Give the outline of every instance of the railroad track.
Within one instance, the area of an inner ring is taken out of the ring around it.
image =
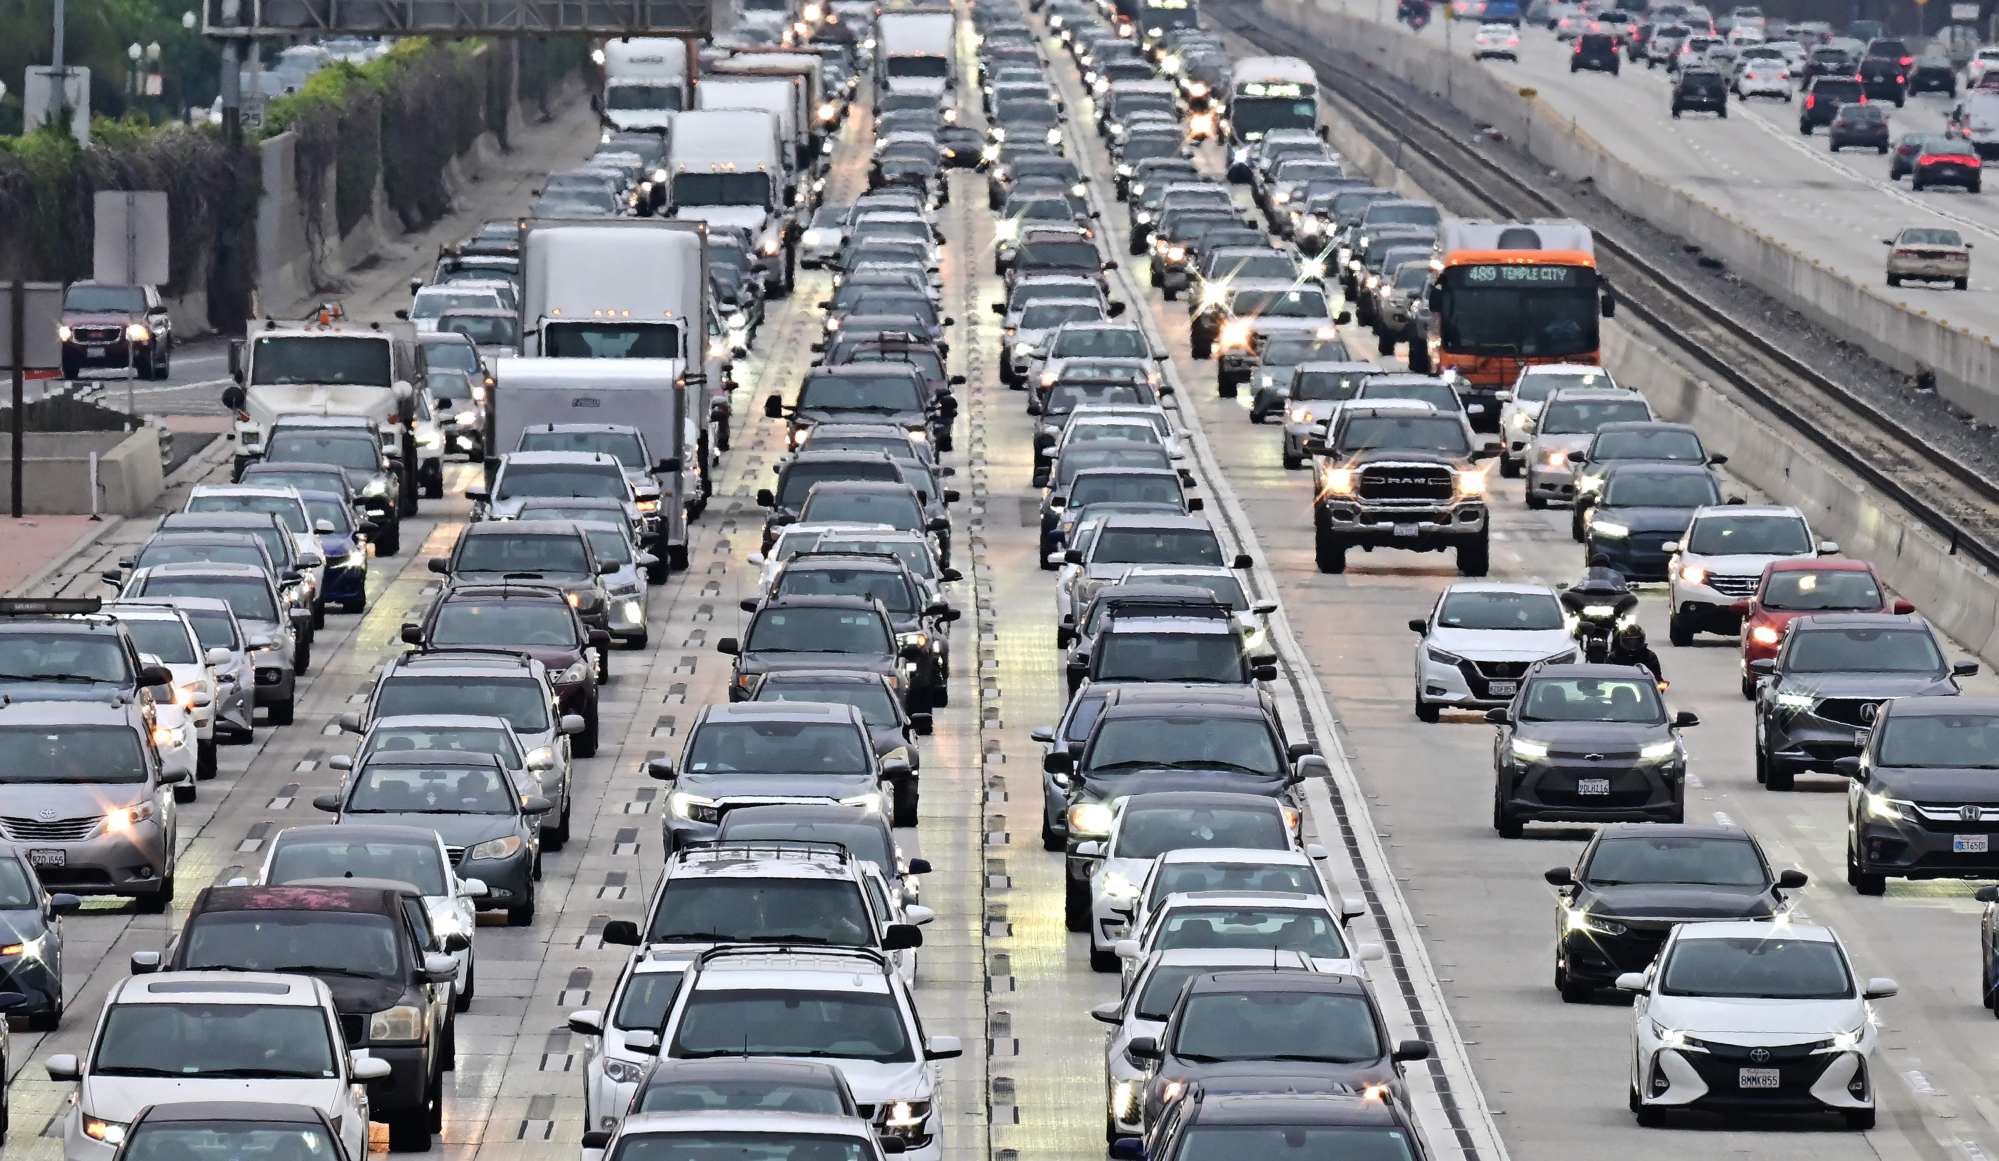
[[[1619,305],[1677,347],[1689,360],[1803,436],[1858,479],[1888,497],[1949,543],[1953,552],[1999,572],[1999,488],[1979,469],[1941,453],[1922,435],[1868,399],[1786,351],[1739,320],[1710,310],[1692,287],[1592,220],[1599,264],[1618,293]],[[1215,5],[1217,23],[1270,52],[1304,56],[1319,72],[1323,92],[1336,96],[1368,135],[1424,159],[1501,217],[1586,217],[1454,136],[1450,129],[1409,108],[1407,99],[1302,36],[1246,5]]]

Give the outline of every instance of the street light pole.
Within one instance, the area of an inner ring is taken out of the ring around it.
[[[177,98],[184,122],[192,123],[193,99],[191,89],[193,73],[194,43],[193,38],[198,21],[195,13],[191,9],[183,12],[180,22],[186,36],[179,54]]]

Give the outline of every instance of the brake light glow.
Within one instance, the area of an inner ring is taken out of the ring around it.
[[[1899,58],[1899,65],[1905,69],[1913,63],[1913,56],[1903,56]],[[1898,81],[1902,78],[1898,77]]]
[[[1816,95],[1807,93],[1804,104],[1806,109],[1814,108],[1816,104]]]

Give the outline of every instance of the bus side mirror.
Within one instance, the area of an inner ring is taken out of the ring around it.
[[[1614,318],[1616,309],[1616,301],[1613,295],[1607,292],[1602,297],[1600,305],[1601,316],[1606,319]]]

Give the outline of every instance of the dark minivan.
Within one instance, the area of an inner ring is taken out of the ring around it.
[[[1710,68],[1690,66],[1682,69],[1673,84],[1671,100],[1671,116],[1677,120],[1685,110],[1713,112],[1722,119],[1727,117],[1728,82],[1720,72]]]
[[[1843,104],[1863,104],[1868,100],[1860,80],[1850,76],[1817,76],[1812,79],[1805,90],[1800,112],[1799,129],[1801,134],[1810,135],[1816,127],[1830,124]]]

